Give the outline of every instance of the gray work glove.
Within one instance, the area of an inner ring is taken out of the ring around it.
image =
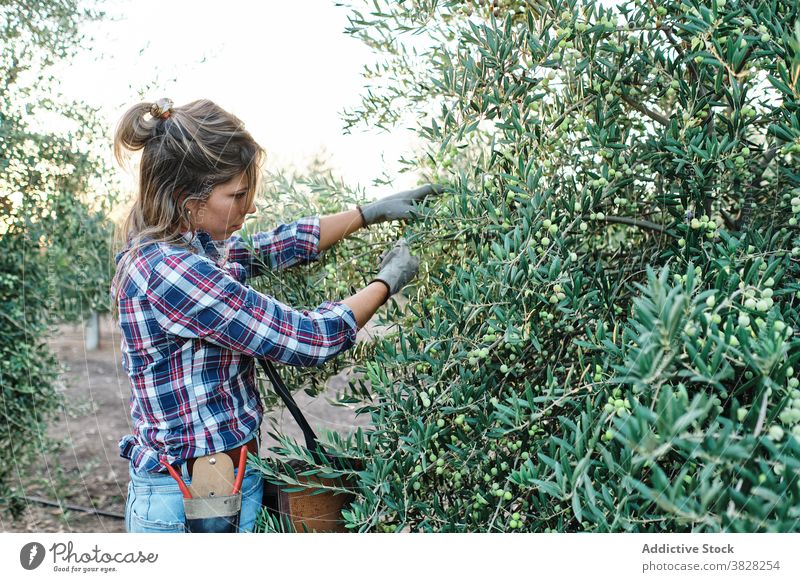
[[[428,196],[437,196],[444,190],[444,186],[429,184],[413,190],[403,191],[380,199],[362,206],[358,206],[364,219],[366,226],[390,220],[411,218],[415,213],[416,207]]]
[[[389,296],[394,295],[418,274],[419,259],[411,255],[405,238],[400,238],[391,249],[382,255],[382,260],[379,266],[379,271],[376,277],[370,283],[377,281],[381,281],[388,285],[390,291]]]

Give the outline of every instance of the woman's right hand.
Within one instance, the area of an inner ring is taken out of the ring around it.
[[[413,279],[418,274],[419,259],[411,255],[409,248],[405,239],[401,237],[392,248],[382,255],[382,260],[379,266],[379,272],[372,282],[376,281],[380,281],[384,283],[388,286],[390,296],[395,294]]]

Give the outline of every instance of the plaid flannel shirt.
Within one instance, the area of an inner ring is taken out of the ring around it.
[[[255,381],[255,357],[264,357],[279,363],[296,366],[318,366],[354,345],[358,328],[352,310],[342,303],[326,301],[312,311],[299,311],[244,284],[247,278],[259,275],[263,263],[274,269],[280,269],[319,258],[319,217],[309,217],[252,236],[252,248],[238,235],[217,244],[202,230],[191,242],[195,252],[168,243],[147,244],[122,273],[119,268],[125,250],[116,257],[118,270],[111,288],[112,295],[120,288],[119,310],[123,367],[130,377],[132,390],[130,403],[134,434],[123,437],[119,444],[121,457],[129,459],[137,471],[162,472],[161,460],[176,466],[188,459],[234,448],[257,434],[264,413]]]

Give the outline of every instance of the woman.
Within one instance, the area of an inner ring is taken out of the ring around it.
[[[255,357],[295,366],[318,366],[354,345],[357,332],[390,297],[417,275],[418,262],[402,239],[383,257],[377,277],[358,293],[339,302],[325,301],[313,311],[299,311],[249,287],[245,282],[267,269],[280,269],[319,258],[320,253],[359,228],[387,220],[410,218],[417,202],[441,190],[430,186],[397,194],[336,215],[304,218],[252,236],[252,247],[233,234],[256,209],[253,202],[264,152],[236,117],[206,99],[175,108],[170,100],[135,105],[124,114],[115,132],[114,149],[118,163],[123,164],[126,151],[142,150],[138,196],[121,230],[127,245],[116,257],[117,270],[110,289],[118,307],[122,339],[123,365],[131,380],[131,412],[134,432],[120,440],[121,456],[130,460],[130,479],[126,509],[126,529],[130,532],[185,532],[183,502],[178,483],[168,472],[168,466],[190,484],[195,459],[212,454],[227,454],[236,465],[243,447],[257,455],[263,410],[255,381]],[[248,466],[243,477],[239,531],[252,530],[261,503],[263,484],[258,471]]]

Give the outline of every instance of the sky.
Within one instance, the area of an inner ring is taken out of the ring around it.
[[[138,102],[167,97],[179,105],[201,98],[211,99],[240,118],[257,141],[267,150],[267,169],[303,164],[315,154],[325,150],[332,166],[348,185],[364,187],[369,198],[416,186],[418,178],[415,174],[399,174],[398,159],[413,149],[416,139],[412,130],[404,126],[388,134],[380,129],[356,128],[344,136],[341,114],[344,109],[356,107],[366,89],[361,70],[377,58],[366,45],[344,33],[348,9],[334,6],[333,0],[254,1],[232,0],[211,2],[206,0],[158,2],[153,0],[108,0],[102,4],[110,18],[87,26],[93,50],[84,52],[54,70],[64,94],[100,107],[112,135],[114,125],[128,107]],[[385,172],[395,180],[393,186],[373,186],[371,182]]]

